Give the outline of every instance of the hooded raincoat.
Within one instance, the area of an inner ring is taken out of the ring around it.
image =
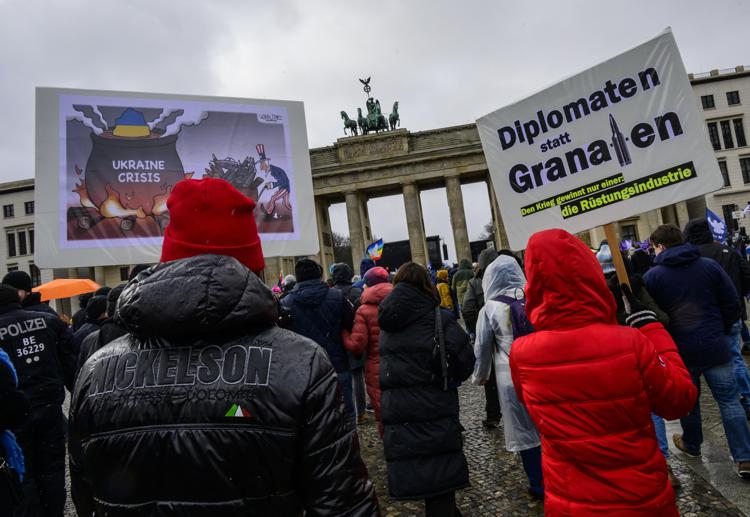
[[[458,271],[453,275],[452,282],[452,290],[456,295],[459,305],[463,302],[464,297],[467,290],[469,281],[474,277],[474,273],[471,262],[466,259],[461,259]]]
[[[658,448],[650,412],[669,419],[684,417],[694,406],[697,392],[671,338],[660,323],[650,323],[638,329],[616,325],[614,299],[606,284],[599,263],[585,244],[563,230],[547,230],[530,237],[526,253],[526,312],[536,331],[515,341],[510,359],[511,371],[519,400],[526,406],[541,435],[546,516],[678,516],[674,493],[668,481],[666,463]]]
[[[476,360],[472,380],[476,385],[490,377],[491,367],[494,362],[496,383],[503,416],[506,449],[511,452],[520,452],[540,445],[539,434],[527,411],[517,398],[510,370],[510,361],[511,347],[514,341],[510,313],[510,305],[493,299],[501,295],[521,300],[524,296],[523,289],[526,281],[523,272],[517,262],[509,256],[499,256],[485,271],[482,281],[482,287],[486,297],[486,303],[480,311],[477,324],[474,348]]]

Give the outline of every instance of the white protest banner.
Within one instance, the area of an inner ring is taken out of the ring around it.
[[[311,173],[303,104],[299,102],[43,88],[36,89],[35,264],[44,268],[150,263],[159,261],[164,230],[170,221],[166,201],[175,184],[182,179],[211,177],[224,179],[257,204],[254,213],[265,256],[294,256],[316,254],[318,246]]]
[[[667,30],[655,38],[594,67],[562,81],[525,99],[480,118],[477,125],[511,249],[524,249],[530,236],[542,229],[559,228],[575,233],[717,190],[723,182],[706,133],[704,118],[692,90],[671,30]]]

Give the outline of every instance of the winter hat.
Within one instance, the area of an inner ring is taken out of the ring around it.
[[[365,284],[369,287],[382,283],[388,283],[388,272],[384,268],[380,267],[376,267],[367,271],[364,276]]]
[[[608,244],[602,244],[598,253],[597,251],[596,257],[599,262],[604,274],[607,274],[615,271],[615,267],[613,262],[613,258]]]
[[[99,296],[104,296],[104,297],[108,296],[108,295],[112,289],[112,288],[105,286],[98,288],[94,293],[94,297]]]
[[[110,317],[114,316],[117,302],[121,293],[127,285],[123,283],[111,289],[107,295],[106,314]]]
[[[331,274],[334,279],[336,283],[348,283],[352,281],[353,272],[351,268],[348,264],[342,262],[333,265],[331,269]]]
[[[170,222],[165,231],[160,262],[165,262],[205,254],[225,255],[233,257],[258,275],[265,266],[263,254],[254,216],[255,202],[240,193],[225,180],[213,178],[205,178],[200,180],[185,179],[177,183],[169,196],[167,203],[170,215]]]
[[[89,300],[93,297],[93,293],[86,293],[79,296],[79,304],[82,309],[86,309],[85,308]]]
[[[2,283],[12,287],[16,289],[28,292],[32,292],[32,282],[30,276],[25,271],[16,270],[8,273],[2,278]]]
[[[107,308],[107,297],[103,296],[94,296],[88,303],[85,310],[86,312],[86,322],[94,322],[100,318],[105,312]]]
[[[295,275],[298,282],[303,282],[309,280],[322,279],[323,270],[321,266],[316,262],[310,259],[300,259],[295,265]]]
[[[0,284],[0,306],[12,304],[19,304],[20,300],[18,294],[18,289],[9,285],[4,284]]]
[[[295,276],[290,274],[285,277],[283,281],[285,286],[290,285],[288,286],[293,286],[297,281]]]
[[[445,269],[442,269],[437,272],[437,278],[440,280],[447,281],[449,276],[449,272]]]
[[[479,270],[483,271],[496,259],[498,255],[497,251],[493,248],[486,248],[480,252],[478,259],[479,266]]]

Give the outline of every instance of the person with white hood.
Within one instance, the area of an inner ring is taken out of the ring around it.
[[[523,300],[526,280],[523,271],[515,259],[509,256],[500,255],[486,268],[481,283],[485,294],[485,304],[479,312],[476,329],[475,352],[476,359],[472,382],[481,385],[485,383],[490,376],[491,367],[494,363],[497,388],[501,406],[506,448],[509,452],[519,453],[530,484],[528,492],[534,498],[543,499],[540,435],[525,408],[517,398],[510,371],[509,359],[514,338],[513,328],[511,320],[511,305],[497,299],[502,296],[517,300]]]

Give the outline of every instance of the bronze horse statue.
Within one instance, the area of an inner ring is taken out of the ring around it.
[[[389,118],[390,129],[393,130],[398,126],[400,126],[400,119],[398,111],[398,105],[400,104],[396,100],[393,105],[393,111],[390,113]]]
[[[345,136],[348,128],[353,136],[358,136],[357,125],[357,121],[350,119],[345,111],[340,111],[341,117],[344,122],[344,132]]]

